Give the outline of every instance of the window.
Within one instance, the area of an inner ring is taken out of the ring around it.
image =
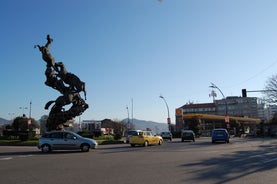
[[[69,139],[74,139],[74,135],[69,133],[65,133],[64,136],[64,138]]]
[[[145,132],[146,137],[147,136],[150,136],[150,132]]]
[[[57,132],[50,134],[50,136],[48,137],[53,138],[62,138],[62,132]]]

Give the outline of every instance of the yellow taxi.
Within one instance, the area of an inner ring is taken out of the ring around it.
[[[148,146],[149,145],[161,145],[163,142],[163,138],[161,136],[155,135],[150,131],[138,131],[136,135],[132,135],[129,140],[131,146],[134,147],[136,145]]]

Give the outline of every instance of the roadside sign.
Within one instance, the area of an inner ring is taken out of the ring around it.
[[[171,124],[171,122],[170,118],[167,118],[167,123],[170,124]]]
[[[229,116],[227,115],[225,115],[225,122],[228,123],[229,123]]]

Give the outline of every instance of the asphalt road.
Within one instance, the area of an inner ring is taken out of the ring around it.
[[[0,184],[13,184],[17,183],[24,184],[81,184],[85,183],[118,184],[138,184],[147,183],[162,184],[193,183],[210,184],[233,183],[231,184],[245,183],[258,184],[263,183],[270,184],[277,183],[277,139],[263,138],[234,138],[230,140],[230,144],[221,144],[223,143],[212,144],[209,138],[200,138],[193,142],[181,142],[178,138],[170,142],[165,142],[162,146],[134,147],[134,148],[127,144],[111,145],[100,145],[97,150],[92,150],[88,153],[84,153],[77,151],[56,151],[48,154],[44,154],[38,151],[37,147],[20,147],[0,146]]]

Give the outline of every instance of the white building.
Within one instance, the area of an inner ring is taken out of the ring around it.
[[[269,105],[267,106],[265,112],[266,110],[265,115],[266,113],[266,118],[267,120],[271,120],[277,112],[277,105]]]

